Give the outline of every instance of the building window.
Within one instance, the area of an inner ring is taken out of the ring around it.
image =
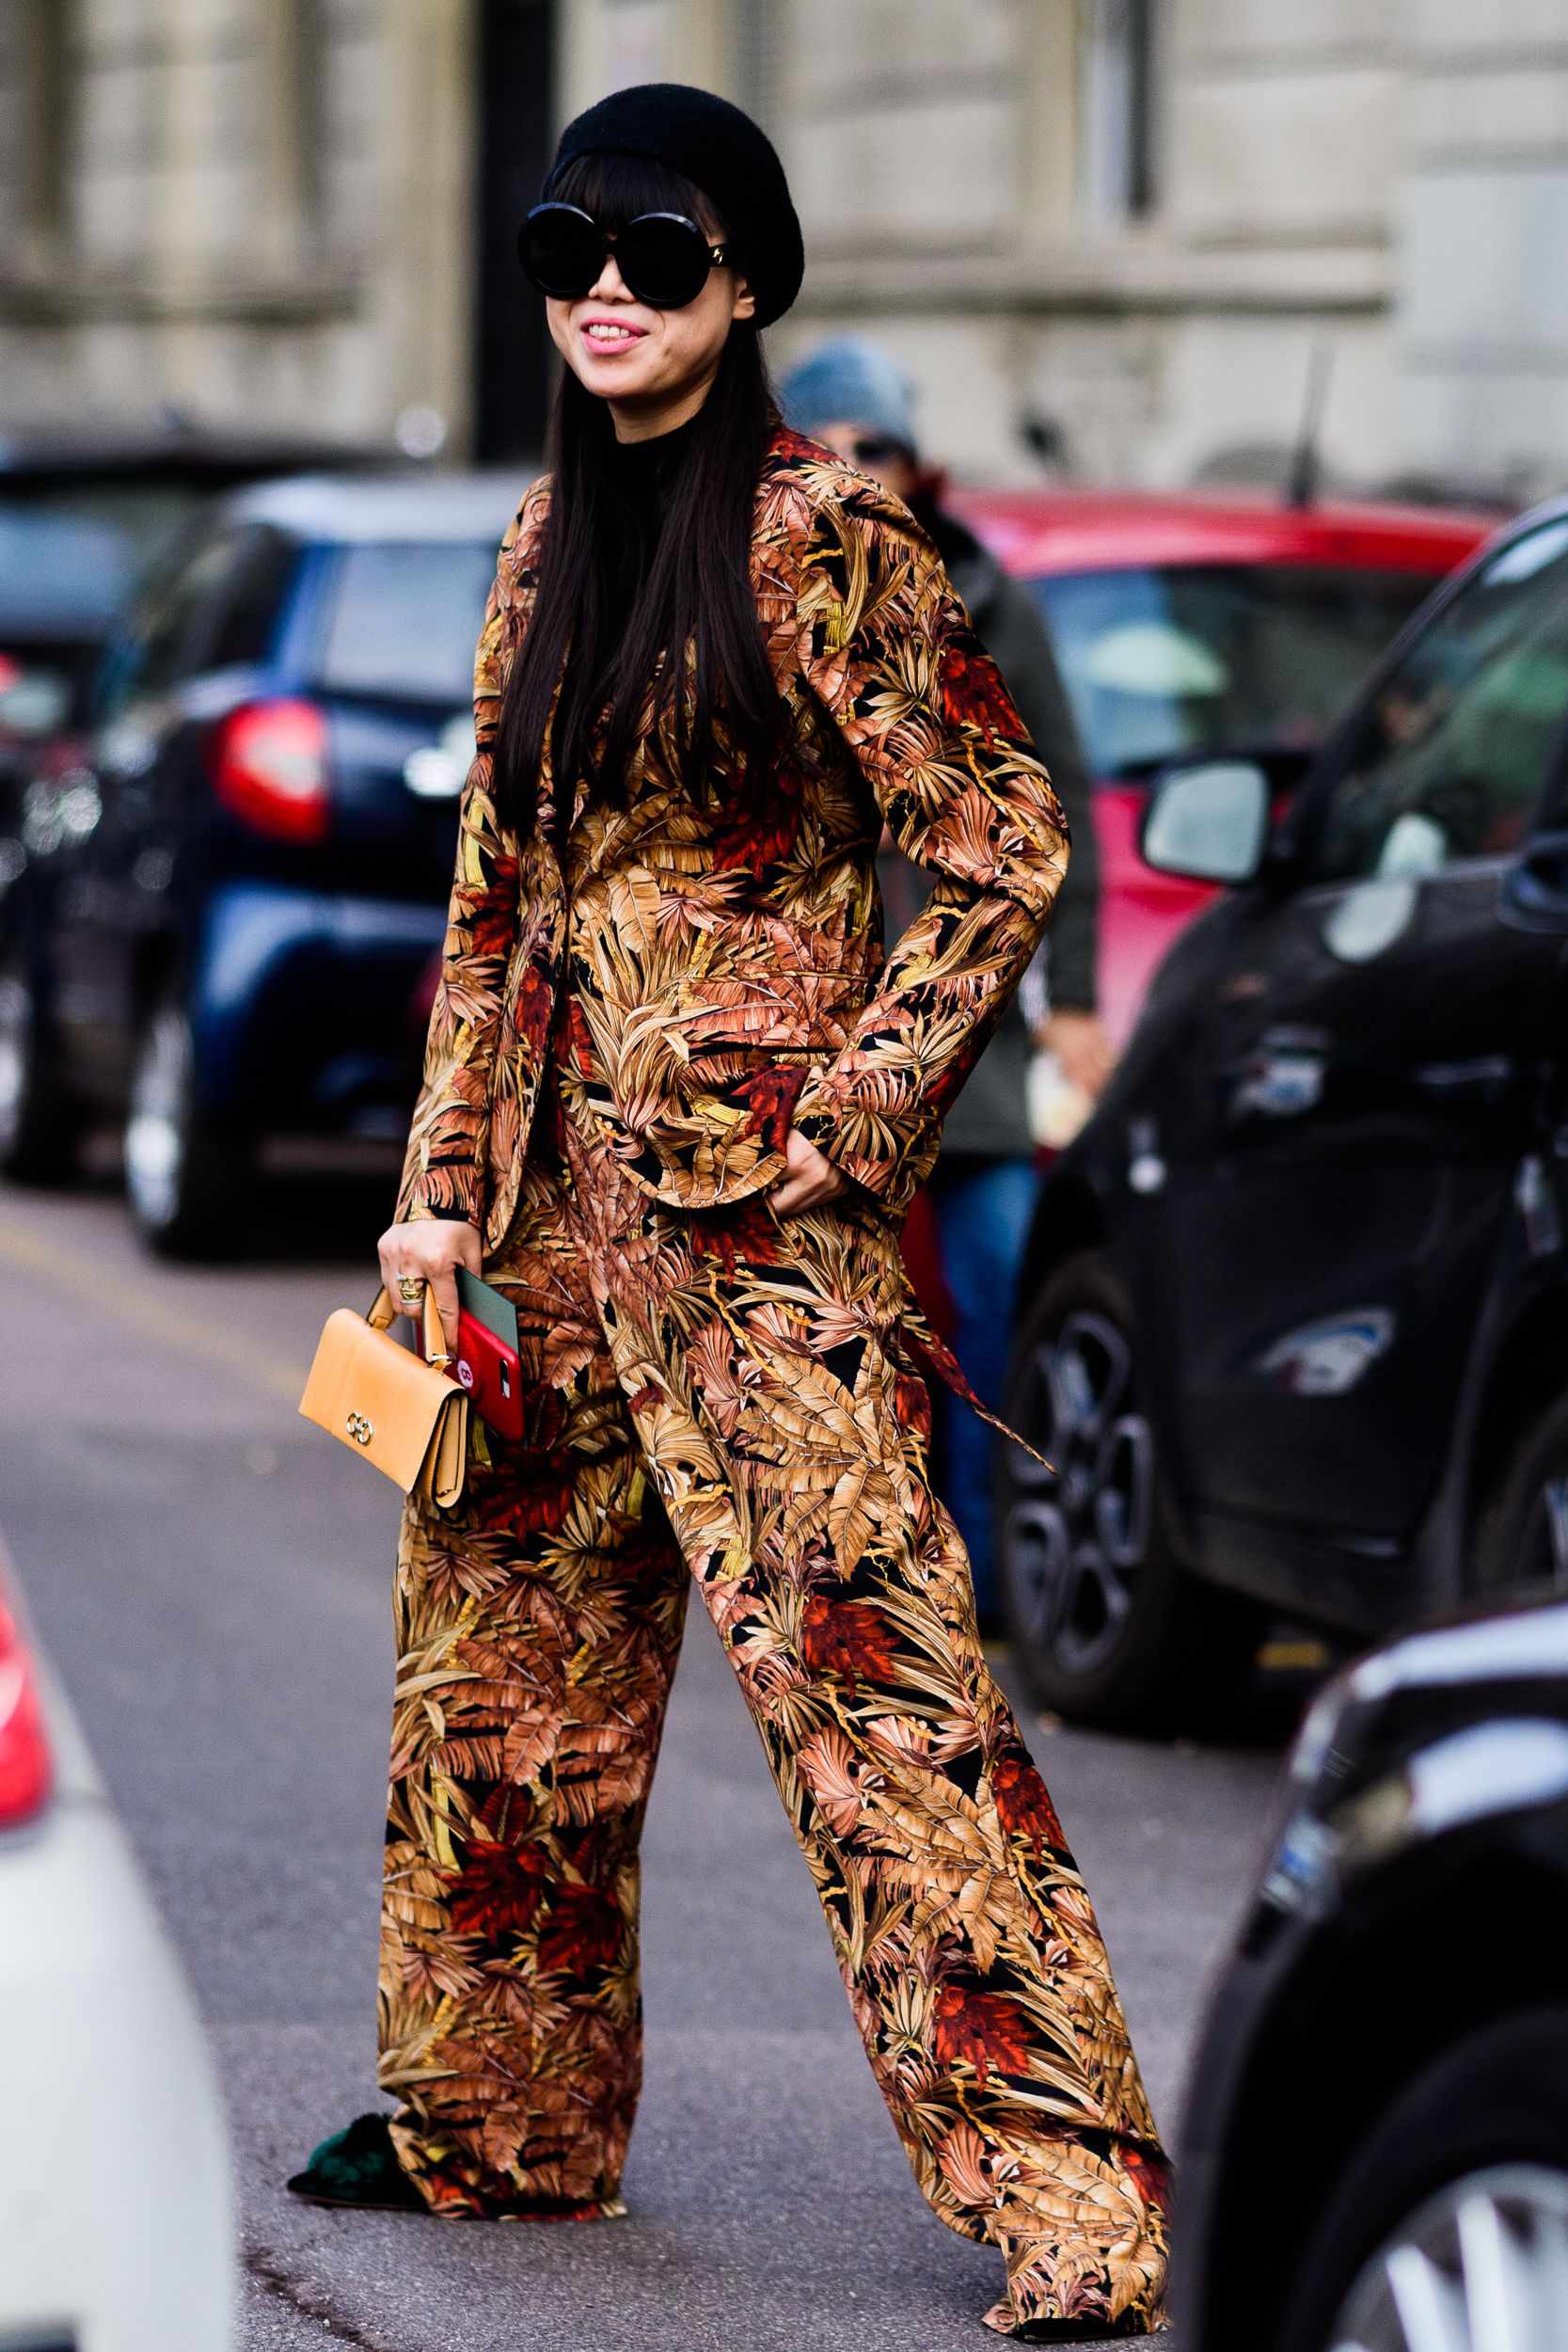
[[[527,212],[540,198],[559,122],[556,61],[564,8],[558,0],[480,0],[475,100],[477,118],[477,268],[474,290],[473,452],[483,464],[537,465],[544,444],[554,359],[542,303],[528,296],[517,268],[516,233]]]
[[[768,127],[775,113],[779,94],[781,35],[779,19],[781,0],[736,0],[735,18],[736,77],[739,102],[759,124]]]
[[[324,170],[325,155],[325,89],[328,51],[322,0],[263,0],[261,21],[267,50],[270,121],[264,164],[266,193],[277,241],[285,251],[316,242],[322,228],[325,199]]]
[[[70,242],[75,128],[76,0],[24,0],[19,14],[20,53],[21,135],[19,141],[21,215],[24,233],[36,246],[57,246]]]
[[[1113,223],[1148,213],[1153,201],[1152,83],[1153,75],[1153,0],[1079,0],[1079,102],[1082,211],[1091,219]]]

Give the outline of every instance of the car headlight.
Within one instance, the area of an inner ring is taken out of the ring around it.
[[[1259,1890],[1264,1914],[1322,1916],[1331,1908],[1341,1886],[1414,1845],[1474,1822],[1568,1800],[1568,1726],[1554,1719],[1507,1718],[1466,1726],[1416,1752],[1335,1802],[1334,1782],[1350,1770],[1334,1739],[1342,1709],[1328,1708],[1309,1752],[1299,1751],[1291,1774],[1292,1804]]]

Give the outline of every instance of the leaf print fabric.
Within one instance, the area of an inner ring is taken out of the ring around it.
[[[733,1663],[820,1899],[866,2052],[924,2195],[951,2228],[1003,2253],[1009,2285],[990,2324],[1155,2322],[1164,2284],[1166,2170],[1093,1914],[1054,1812],[979,1647],[966,1556],[929,1485],[927,1371],[958,1375],[917,1311],[898,1258],[897,1217],[934,1157],[942,1117],[1039,940],[1067,854],[1059,806],[928,543],[898,503],[809,443],[781,432],[760,479],[752,561],[759,613],[790,725],[773,759],[750,766],[721,739],[711,774],[689,783],[650,720],[614,788],[578,792],[564,840],[516,837],[498,810],[491,768],[500,690],[531,609],[548,485],[531,491],[503,551],[475,666],[478,753],[464,797],[452,910],[399,1214],[464,1216],[483,1232],[485,1271],[516,1303],[527,1399],[526,1438],[511,1447],[477,1425],[468,1489],[456,1512],[408,1507],[398,1574],[399,1656],[382,1951],[383,2081],[403,2102],[393,2133],[405,2168],[436,2212],[595,2218],[614,2215],[641,2076],[637,1850],[691,1580]],[[830,1208],[781,1221],[768,1202],[793,1123],[855,1180]],[[916,923],[883,956],[874,860],[883,822],[936,880]]]
[[[812,1873],[868,2056],[922,2189],[942,2220],[1006,2255],[1009,2296],[990,2317],[1003,2332],[1044,2316],[1098,2325],[1156,2315],[1164,2275],[1165,2169],[1093,1914],[1050,1801],[980,1650],[964,1551],[928,1485],[928,1405],[905,1328],[909,1299],[891,1221],[868,1203],[778,1221],[761,1201],[693,1213],[649,1199],[597,1131],[558,1117],[550,1079],[513,1231],[485,1273],[516,1301],[531,1380],[527,1438],[514,1449],[486,1433],[458,1512],[408,1508],[399,1577],[399,1677],[382,1970],[384,2084],[405,2103],[393,2130],[406,2167],[436,2211],[596,2217],[620,2212],[619,2188],[641,2074],[637,1846],[692,1576],[715,1620]]]
[[[768,654],[791,723],[772,760],[750,765],[721,732],[713,771],[694,787],[681,779],[671,744],[647,725],[620,794],[578,800],[564,852],[537,836],[519,844],[497,811],[492,760],[502,680],[531,613],[549,487],[531,490],[504,546],[476,660],[476,757],[465,792],[451,918],[403,1186],[402,1216],[461,1213],[498,1246],[511,1218],[558,992],[567,997],[569,1028],[561,1066],[570,1108],[598,1124],[622,1166],[650,1195],[695,1208],[740,1199],[777,1181],[791,1122],[892,1208],[904,1207],[934,1160],[942,1113],[983,1048],[1040,938],[1066,861],[1065,819],[992,664],[973,634],[933,548],[899,502],[810,442],[781,430],[766,460],[758,493],[752,568]],[[937,877],[930,901],[887,959],[882,956],[875,856],[884,819],[909,855]],[[555,797],[547,758],[538,799]]]

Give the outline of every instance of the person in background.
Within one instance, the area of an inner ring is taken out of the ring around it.
[[[1043,617],[1032,595],[942,501],[942,479],[919,455],[911,380],[891,357],[870,342],[845,336],[820,347],[786,375],[780,389],[789,423],[878,480],[910,508],[933,543],[983,644],[995,660],[1068,816],[1073,852],[1047,941],[992,1041],[950,1111],[929,1190],[957,1356],[978,1397],[994,1411],[1005,1382],[1019,1274],[1039,1187],[1026,1099],[1031,1047],[1053,1054],[1066,1083],[1092,1103],[1109,1076],[1115,1054],[1096,1009],[1096,946],[1099,886],[1090,781]],[[996,1605],[990,1520],[992,1431],[962,1398],[947,1394],[940,1401],[946,1459],[946,1497],[969,1551],[981,1620],[994,1620]],[[880,861],[888,936],[896,936],[918,910],[930,882],[891,846]]]

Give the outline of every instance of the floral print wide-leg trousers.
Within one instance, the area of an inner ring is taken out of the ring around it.
[[[923,2192],[944,2222],[1006,2256],[1009,2295],[987,2317],[1005,2334],[1043,2320],[1157,2325],[1165,2269],[1166,2169],[1091,1907],[1045,1789],[981,1653],[964,1550],[927,1482],[928,1399],[903,1336],[909,1302],[891,1226],[864,1202],[781,1220],[757,1200],[706,1212],[670,1211],[569,1143],[562,1156],[527,1169],[518,1216],[488,1276],[516,1299],[534,1386],[520,1446],[480,1433],[464,1503],[451,1515],[410,1506],[400,1554],[396,1706],[382,1955],[382,2081],[404,2103],[393,2130],[403,2163],[436,2213],[596,2217],[614,2214],[640,2083],[639,1837],[693,1577],[735,1667],[818,1894],[868,2057]]]

